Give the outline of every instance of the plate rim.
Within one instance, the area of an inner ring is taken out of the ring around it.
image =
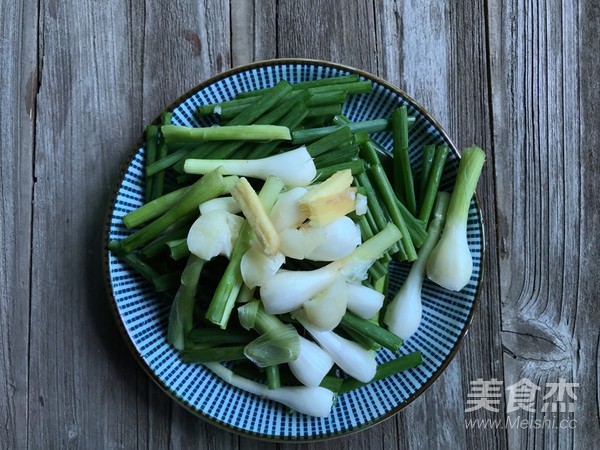
[[[223,423],[192,407],[161,381],[136,349],[131,337],[127,331],[118,310],[110,275],[108,245],[111,220],[119,190],[124,180],[127,170],[144,141],[143,131],[126,153],[113,186],[110,192],[104,215],[101,257],[103,276],[107,300],[120,334],[133,357],[145,372],[178,406],[182,407],[197,417],[219,428],[238,435],[267,442],[283,443],[296,442],[318,442],[341,438],[360,432],[385,421],[396,415],[429,389],[454,359],[471,327],[475,313],[478,309],[485,277],[486,236],[481,202],[476,190],[474,197],[479,218],[479,227],[481,235],[481,259],[480,270],[472,308],[455,343],[444,362],[422,386],[404,401],[384,414],[359,426],[338,432],[306,436],[294,436],[286,437],[254,432]],[[408,102],[433,124],[456,157],[460,159],[460,152],[441,125],[420,103],[416,101],[403,90],[382,78],[369,72],[347,65],[325,60],[305,58],[274,58],[244,64],[218,73],[191,88],[171,102],[162,112],[170,112],[199,91],[221,80],[246,71],[280,65],[309,65],[326,67],[346,71],[376,82],[395,93]],[[151,124],[159,124],[160,114],[154,118]]]

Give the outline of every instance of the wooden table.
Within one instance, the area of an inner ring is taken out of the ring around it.
[[[252,61],[281,57],[307,57],[341,62],[376,74],[404,89],[432,112],[460,148],[476,142],[488,150],[488,158],[479,189],[484,208],[488,246],[485,287],[471,329],[456,358],[428,391],[397,416],[362,432],[325,443],[305,444],[302,448],[328,449],[465,448],[600,448],[599,304],[600,140],[600,6],[595,0],[498,1],[430,2],[381,0],[345,2],[318,0],[182,0],[178,1],[0,0],[0,176],[2,257],[0,263],[0,447],[9,449],[118,448],[287,449],[291,444],[263,443],[218,429],[192,416],[160,391],[139,368],[120,337],[106,301],[100,260],[103,213],[121,162],[146,123],[183,92],[220,71]],[[544,417],[542,393],[562,378],[562,384],[578,383],[573,413],[558,415],[568,421],[534,425]],[[499,413],[484,409],[465,413],[480,378],[485,383],[495,378],[503,382]],[[515,403],[510,394],[522,378],[541,388],[530,409],[506,413]],[[520,416],[520,425],[467,427],[465,419],[503,420]]]

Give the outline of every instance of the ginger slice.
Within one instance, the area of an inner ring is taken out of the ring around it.
[[[305,210],[311,224],[317,226],[324,226],[345,215],[354,210],[356,205],[356,196],[357,188],[351,186],[353,180],[351,171],[349,169],[338,171],[318,186],[308,192],[300,198],[301,207]]]
[[[242,177],[235,185],[231,192],[232,196],[239,204],[242,212],[255,233],[259,244],[264,252],[268,255],[274,255],[278,252],[281,242],[281,238],[269,216],[269,215],[258,196],[246,178]]]

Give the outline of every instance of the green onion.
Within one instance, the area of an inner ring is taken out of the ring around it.
[[[294,95],[294,93],[287,93],[280,101],[281,105],[276,105],[273,109],[256,119],[254,123],[260,125],[269,125],[273,124],[290,128],[284,123],[277,123],[284,120],[284,118],[289,116],[290,112],[301,105],[303,105],[311,98],[307,91],[303,91]]]
[[[271,390],[277,389],[281,387],[281,381],[280,374],[279,365],[274,365],[266,367],[267,386]]]
[[[240,269],[240,265],[242,257],[248,249],[250,245],[250,240],[253,235],[252,229],[246,221],[242,227],[232,250],[229,263],[215,291],[206,313],[206,319],[222,328],[226,328],[227,324],[243,282]],[[282,188],[280,180],[272,177],[268,177],[259,194],[259,197],[267,211],[270,210]]]
[[[377,368],[374,378],[368,383],[364,383],[352,378],[346,379],[343,383],[338,392],[339,395],[346,393],[370,383],[378,381],[401,372],[418,366],[423,362],[421,352],[414,352],[379,365]]]
[[[233,361],[246,359],[243,346],[233,346],[229,347],[215,347],[203,349],[185,349],[180,354],[182,361],[187,364],[204,363],[226,361]]]
[[[320,80],[313,80],[291,84],[291,88],[295,90],[304,89],[308,89],[318,87],[338,85],[342,84],[346,85],[349,83],[360,81],[358,75],[353,74],[351,75],[343,76],[319,79]],[[260,95],[271,94],[273,93],[274,88],[265,88],[261,89],[258,89],[246,92],[239,93],[236,98],[238,99]],[[341,90],[343,90],[342,86]]]
[[[289,324],[280,324],[282,325],[268,330],[246,345],[244,352],[248,359],[261,368],[287,363],[298,358],[300,351],[300,343],[299,336],[295,328]]]
[[[327,136],[343,127],[341,126],[336,125],[334,126],[323,127],[292,131],[292,143],[298,145],[313,142]],[[352,133],[363,132],[367,132],[371,133],[383,131],[387,129],[390,123],[388,119],[376,119],[362,122],[352,122],[351,124],[347,125]]]
[[[334,104],[332,105],[324,105],[320,106],[310,107],[309,110],[308,118],[325,117],[325,118],[334,116],[341,113],[342,109],[342,106],[338,104]]]
[[[180,275],[181,275],[179,271],[169,273],[165,274],[153,279],[153,284],[156,292],[165,292],[170,291],[175,289],[179,286],[180,282]]]
[[[325,376],[319,386],[320,386],[329,390],[337,394],[342,385],[343,381],[343,379],[339,377],[335,376]]]
[[[332,262],[318,269],[303,271],[279,271],[260,287],[261,300],[267,313],[274,314],[279,314],[293,311],[299,307],[329,286],[336,277],[341,274],[346,280],[364,279],[368,267],[400,239],[400,233],[396,226],[390,223],[380,232],[367,241],[358,246],[347,256]]]
[[[419,178],[418,200],[420,204],[423,200],[431,168],[435,154],[436,145],[425,145],[423,149],[422,161],[421,166],[421,172]]]
[[[212,299],[206,312],[206,319],[224,329],[225,329],[234,306],[235,301],[240,291],[243,282],[240,270],[240,264],[242,256],[248,249],[250,245],[250,240],[253,234],[251,228],[246,221],[242,227],[232,250],[230,261],[213,295]]]
[[[165,170],[178,162],[184,158],[189,154],[190,150],[188,149],[179,149],[172,153],[171,153],[146,167],[146,172],[147,176],[151,176],[161,172]]]
[[[294,106],[286,116],[278,122],[278,125],[285,126],[292,130],[296,129],[308,115],[308,108],[300,101],[296,106]],[[271,142],[262,143],[257,145],[251,150],[247,156],[247,159],[258,159],[270,156],[281,143],[278,141],[269,141]]]
[[[347,95],[345,91],[338,91],[318,93],[312,96],[308,90],[291,91],[286,97],[286,101],[280,107],[287,105],[297,100],[303,100],[308,107],[315,107],[335,105],[341,105],[344,101]],[[217,111],[222,120],[228,120],[234,117],[250,104],[256,102],[259,96],[240,98],[229,101],[216,104],[206,105],[199,106],[198,113],[201,115],[213,114]]]
[[[251,104],[230,121],[227,124],[227,126],[248,125],[253,123],[261,116],[266,113],[284,97],[291,91],[291,85],[282,79],[273,89],[270,95],[264,95],[256,102]],[[213,142],[213,143],[208,142],[189,152],[188,158],[198,158],[203,157],[219,148],[220,143]],[[225,149],[222,149],[219,154],[213,154],[212,158],[228,158],[244,142],[240,141],[228,143],[231,145],[224,144]],[[183,172],[183,161],[179,161],[174,167],[177,172]]]
[[[191,348],[208,348],[216,346],[221,346],[235,344],[241,344],[245,345],[253,340],[256,336],[253,334],[242,330],[230,329],[225,330],[218,328],[193,328],[188,334],[186,342],[190,344]]]
[[[341,105],[347,97],[347,92],[343,91],[335,90],[337,91],[324,92],[320,92],[312,94],[306,102],[307,107],[313,107],[338,104]]]
[[[410,234],[403,217],[398,207],[395,194],[382,166],[379,162],[375,148],[369,142],[361,146],[361,155],[370,162],[369,172],[378,189],[379,194],[389,213],[393,223],[396,225],[402,234],[402,246],[406,254],[406,258],[410,261],[414,261],[417,257],[414,245],[410,237]]]
[[[368,320],[363,319],[348,311],[344,315],[341,322],[342,325],[359,333],[373,340],[379,344],[393,352],[397,352],[403,343],[402,339],[394,334]]]
[[[382,200],[386,207],[392,221],[399,229],[402,234],[402,245],[408,261],[414,261],[417,257],[415,248],[411,238],[410,233],[398,206],[396,199],[388,179],[381,165],[374,165],[369,167],[369,172],[377,187]]]
[[[330,150],[348,143],[350,142],[352,135],[349,127],[342,127],[306,146],[308,153],[314,158],[319,156]]]
[[[387,307],[384,322],[391,332],[405,340],[411,337],[417,330],[421,322],[422,314],[422,286],[425,275],[425,265],[433,248],[437,243],[442,230],[450,197],[450,194],[439,191],[434,209],[433,216],[428,228],[428,238],[419,251],[417,260],[412,265],[409,273],[401,287]]]
[[[419,219],[415,218],[397,198],[396,203],[405,222],[410,236],[413,243],[415,247],[420,247],[424,243],[427,238],[427,233],[425,223]]]
[[[186,335],[193,329],[193,313],[196,293],[201,272],[205,262],[193,255],[190,255],[185,268],[181,275],[181,283],[170,310],[168,331],[167,338],[168,343],[172,345],[179,350],[183,350],[185,346],[185,341]]]
[[[380,349],[381,345],[376,342],[372,339],[343,325],[341,326],[345,333],[347,333],[350,338],[357,343],[367,350],[376,351]]]
[[[138,273],[148,280],[152,281],[154,279],[159,277],[160,275],[153,267],[134,253],[129,253],[124,250],[122,246],[122,241],[113,240],[108,243],[108,250],[115,256],[121,259]]]
[[[367,350],[357,343],[345,338],[330,330],[324,331],[317,328],[307,320],[305,313],[301,308],[294,312],[294,316],[318,343],[330,356],[340,369],[350,376],[366,382],[372,379],[376,372],[377,363],[374,352]]]
[[[179,238],[181,239],[176,239],[169,241],[167,241],[167,245],[169,249],[171,258],[175,261],[178,261],[190,255],[190,251],[187,244],[187,238]]]
[[[127,214],[123,217],[123,221],[126,227],[130,229],[138,226],[142,224],[158,217],[165,213],[177,203],[189,188],[187,186],[164,195],[145,204],[133,211]]]
[[[485,152],[477,146],[463,149],[459,166],[446,217],[446,222],[440,239],[428,258],[426,267],[427,275],[432,281],[449,290],[459,291],[467,285],[471,278],[473,270],[473,262],[467,238],[467,228],[468,214],[472,198],[485,161]]]
[[[314,387],[299,386],[283,387],[276,389],[269,389],[264,385],[237,375],[230,370],[218,363],[214,362],[209,362],[204,365],[226,382],[238,388],[273,401],[279,402],[289,407],[298,412],[318,417],[326,417],[330,414],[334,398],[333,392],[320,386]]]
[[[301,345],[301,339],[293,326],[282,322],[276,317],[266,313],[258,300],[254,300],[238,308],[238,316],[241,324],[246,328],[254,328],[261,334],[261,338],[257,339],[247,346],[246,351],[250,355],[249,359],[256,363],[256,349],[252,347],[261,339],[267,339],[270,346],[276,348],[265,348],[260,350],[267,355],[259,361],[268,365],[267,370],[268,385],[270,389],[278,387],[279,375],[278,364],[289,363],[292,370],[296,374],[299,365],[303,366],[300,370],[300,375],[302,379],[303,369],[310,364],[303,360],[309,355],[304,354],[303,358],[299,359],[301,352],[309,352],[305,345]],[[319,382],[331,366],[330,364],[320,376],[313,372],[310,377],[319,376]],[[312,357],[318,359],[318,354]]]
[[[228,123],[228,125],[244,125],[252,123],[272,108],[292,90],[291,86],[286,80],[281,80],[269,91],[268,95],[262,95],[258,101],[248,105],[245,109]]]
[[[337,164],[350,162],[357,158],[359,154],[359,147],[356,145],[345,145],[347,146],[342,146],[327,152],[316,157],[313,160],[317,169]]]
[[[314,95],[321,93],[330,92],[337,90],[343,91],[349,94],[356,94],[369,93],[372,88],[372,83],[369,81],[356,81],[356,82],[340,84],[328,86],[317,86],[309,88],[309,92]]]
[[[394,166],[395,191],[411,213],[416,215],[416,203],[414,185],[408,150],[408,122],[407,107],[403,106],[395,110],[392,114],[392,125],[394,148],[393,158]]]
[[[366,217],[372,217],[374,225],[373,231],[379,232],[385,228],[388,222],[387,220],[388,216],[380,202],[376,191],[372,185],[366,172],[355,175],[355,185],[365,188],[366,192],[368,210],[371,214]],[[408,258],[401,240],[390,248],[391,255],[398,252],[401,260]]]
[[[162,133],[164,126],[170,124],[172,119],[172,113],[163,113],[161,116],[161,135],[160,142],[158,146],[157,155],[157,160],[159,161],[165,158],[168,152],[166,142]],[[164,180],[165,174],[161,171],[154,176],[153,190],[151,199],[155,199],[160,197],[163,195],[164,187]]]
[[[291,140],[289,128],[272,125],[249,125],[206,127],[197,128],[173,125],[162,126],[162,132],[166,143],[179,142],[214,141],[237,140],[251,141],[282,140]]]
[[[436,149],[430,172],[418,217],[422,221],[427,224],[432,210],[439,186],[443,172],[448,152],[447,146],[438,146]]]
[[[310,184],[316,174],[316,169],[310,155],[305,147],[300,147],[293,150],[259,159],[244,160],[230,159],[219,160],[205,159],[187,159],[184,166],[185,173],[198,174],[208,173],[218,168],[224,174],[233,174],[241,176],[263,179],[273,176],[280,178],[288,187],[303,186]]]
[[[387,269],[380,260],[376,260],[373,264],[369,269],[368,272],[373,282],[377,282],[379,280],[387,277],[388,270]]]
[[[175,205],[161,216],[143,228],[124,239],[122,243],[123,248],[127,253],[149,242],[155,238],[172,224],[197,209],[199,204],[205,201],[223,194],[228,191],[228,183],[217,169],[203,177],[188,189]]]
[[[347,162],[323,167],[317,170],[317,174],[314,181],[323,181],[342,169],[343,170],[350,169],[353,176],[357,175],[364,172],[365,168],[363,160],[355,160]]]

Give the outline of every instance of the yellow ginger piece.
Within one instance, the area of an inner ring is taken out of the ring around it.
[[[357,188],[351,186],[353,180],[351,171],[349,169],[339,171],[300,198],[301,207],[305,210],[312,226],[324,226],[347,214],[355,210]]]
[[[235,185],[231,192],[232,196],[238,203],[242,212],[255,233],[259,244],[264,252],[268,255],[274,255],[278,252],[281,242],[281,238],[274,226],[263,204],[254,190],[246,178],[242,177]]]

